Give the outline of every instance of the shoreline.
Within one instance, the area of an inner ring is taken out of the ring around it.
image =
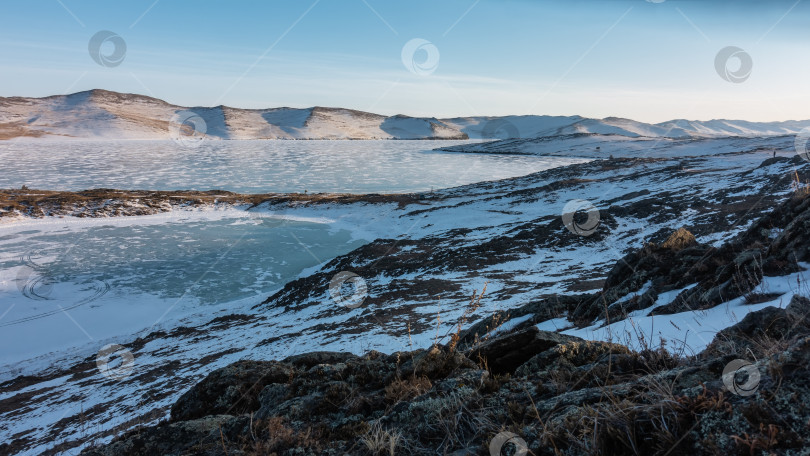
[[[232,207],[247,206],[248,210],[264,204],[273,205],[284,204],[302,206],[317,204],[347,204],[364,203],[373,204],[396,203],[401,207],[413,204],[418,204],[427,199],[435,199],[435,196],[427,197],[430,192],[381,194],[377,193],[356,194],[344,193],[276,193],[248,194],[217,190],[200,191],[192,190],[175,190],[171,191],[145,190],[93,189],[79,191],[68,191],[29,189],[0,189],[0,222],[13,218],[35,219],[73,217],[83,218],[88,217],[98,218],[109,217],[151,215],[185,209],[193,209],[223,205]]]
[[[432,194],[372,195],[381,205],[368,204],[368,195],[268,194],[247,196],[228,192],[157,192],[102,189],[78,192],[4,190],[0,194],[28,208],[43,208],[40,217],[28,217],[32,225],[58,219],[57,210],[69,215],[81,212],[103,224],[106,213],[116,214],[104,197],[120,197],[117,204],[136,203],[154,212],[211,207],[215,204],[235,205],[236,200],[260,213],[279,211],[286,215],[328,218],[369,231],[376,240],[308,270],[253,307],[224,318],[186,324],[168,332],[152,332],[139,339],[119,338],[136,359],[135,377],[124,383],[110,382],[98,372],[93,356],[53,373],[53,379],[67,377],[64,383],[35,378],[19,378],[6,383],[5,403],[25,412],[16,418],[60,427],[56,432],[29,430],[21,424],[4,429],[4,435],[16,437],[13,448],[36,449],[58,441],[61,448],[83,448],[86,437],[73,429],[85,420],[78,409],[58,421],[48,415],[78,401],[96,412],[89,424],[105,428],[92,434],[105,443],[137,422],[150,424],[166,418],[181,394],[216,370],[245,359],[280,359],[301,353],[335,351],[393,353],[405,347],[429,347],[438,332],[452,331],[470,300],[470,292],[487,284],[487,294],[463,326],[472,335],[494,315],[505,325],[503,337],[562,318],[587,330],[598,323],[601,306],[591,305],[595,293],[612,283],[609,299],[620,303],[610,308],[610,322],[620,323],[624,315],[648,308],[653,292],[638,289],[651,278],[681,279],[679,275],[611,273],[616,264],[630,264],[644,273],[630,254],[649,243],[664,243],[678,227],[685,227],[699,242],[675,256],[684,260],[716,250],[742,232],[759,233],[760,220],[791,195],[791,177],[797,168],[803,182],[808,175],[808,164],[797,157],[772,157],[727,143],[700,156],[622,157],[551,169],[520,177],[443,189]],[[344,308],[329,300],[329,282],[339,271],[351,271],[367,281],[369,294],[360,308]],[[591,237],[568,231],[560,217],[567,200],[590,200],[599,210],[600,224]],[[666,326],[669,318],[681,325],[680,309],[662,299],[660,308],[673,311],[665,315],[656,310],[656,329]],[[153,398],[148,411],[132,395],[136,388]],[[676,291],[701,280],[699,276],[689,282],[671,284]],[[768,281],[769,293],[776,293],[776,284]],[[744,305],[736,308],[738,312],[757,309]],[[670,297],[664,288],[654,292]],[[154,201],[154,209],[143,202]]]

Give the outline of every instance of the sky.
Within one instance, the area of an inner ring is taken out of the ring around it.
[[[129,1],[55,0],[3,0],[0,36],[0,96],[49,96],[98,88],[153,96],[181,106],[229,106],[245,108],[336,106],[380,113],[436,117],[539,114],[625,117],[653,123],[678,118],[702,120],[721,118],[769,121],[810,118],[810,59],[806,58],[810,45],[810,1],[612,0],[459,0],[431,1],[349,0],[241,1],[133,0]]]

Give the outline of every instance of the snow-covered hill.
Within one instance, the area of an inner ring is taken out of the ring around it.
[[[464,134],[434,118],[414,118],[400,115],[390,117],[348,109],[317,107],[303,109],[281,108],[251,110],[226,107],[180,107],[152,97],[98,90],[40,98],[0,98],[0,140],[22,137],[100,139],[167,139],[171,137],[170,122],[183,123],[183,115],[201,118],[204,122],[204,133],[210,139],[468,139]]]
[[[753,122],[737,120],[721,120],[698,121],[678,119],[655,124],[650,124],[629,119],[614,117],[599,119],[586,118],[578,116],[505,116],[503,117],[472,117],[441,119],[446,124],[456,128],[473,139],[511,139],[565,136],[579,134],[614,135],[636,138],[641,137],[681,139],[688,138],[710,138],[736,136],[749,137],[795,134],[810,126],[810,120],[773,122]]]
[[[48,138],[117,139],[165,139],[170,137],[170,121],[184,114],[197,116],[204,121],[206,136],[211,139],[489,139],[552,137],[577,134],[618,135],[626,137],[705,138],[735,136],[755,137],[794,134],[810,126],[810,120],[759,123],[733,120],[692,121],[680,119],[654,124],[613,117],[594,119],[577,116],[537,116],[533,115],[492,117],[484,116],[443,119],[398,115],[388,116],[348,109],[319,107],[301,108],[242,109],[223,106],[209,107],[180,107],[152,97],[101,90],[92,90],[68,95],[59,95],[42,98],[0,97],[0,139],[29,137]]]

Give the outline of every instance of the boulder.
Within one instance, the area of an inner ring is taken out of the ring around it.
[[[661,245],[661,247],[675,251],[679,251],[691,246],[698,244],[693,234],[684,228],[682,227],[673,232]]]
[[[533,326],[523,330],[512,332],[495,337],[484,342],[470,352],[469,357],[474,360],[484,360],[493,374],[514,373],[516,369],[535,355],[545,351],[560,344],[583,340],[577,337],[570,336],[554,332],[542,331]]]
[[[712,341],[703,352],[703,356],[712,356],[717,353],[732,352],[742,355],[749,351],[756,353],[761,353],[770,345],[769,341],[781,341],[791,337],[795,327],[787,310],[770,306],[758,311],[748,313],[740,322],[718,332]]]
[[[785,310],[795,320],[801,324],[807,326],[810,319],[810,299],[800,295],[794,295]]]
[[[515,370],[515,376],[523,377],[534,375],[544,375],[563,364],[572,367],[577,367],[595,363],[612,354],[626,354],[631,353],[627,347],[619,344],[596,341],[577,340],[560,344],[533,356]]]
[[[172,422],[191,420],[209,415],[220,414],[230,414],[234,415],[255,410],[258,406],[258,400],[259,394],[266,385],[277,383],[287,383],[295,371],[288,365],[273,361],[262,362],[245,360],[237,362],[212,372],[204,379],[181,396],[171,409],[171,418]]]
[[[355,354],[344,352],[317,351],[315,352],[305,353],[291,356],[284,359],[282,362],[307,369],[320,364],[327,364],[344,363],[350,359],[357,358]]]
[[[237,437],[246,423],[245,417],[238,418],[228,415],[214,415],[192,420],[173,423],[164,423],[154,427],[133,431],[105,446],[87,449],[81,453],[87,456],[117,456],[121,455],[136,456],[171,455],[217,455],[222,454],[221,442],[223,438]]]

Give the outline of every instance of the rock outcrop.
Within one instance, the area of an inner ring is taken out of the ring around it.
[[[765,307],[717,334],[704,352],[691,356],[676,355],[662,349],[633,351],[619,344],[589,341],[539,330],[533,325],[547,316],[535,303],[514,312],[524,322],[508,330],[498,331],[492,317],[455,336],[454,343],[409,352],[352,354],[317,352],[275,361],[242,361],[215,371],[176,401],[170,421],[122,435],[108,445],[85,449],[84,455],[205,455],[266,454],[288,455],[399,454],[494,454],[491,446],[508,441],[503,454],[571,454],[803,454],[810,445],[810,301],[798,290],[785,308]],[[637,291],[635,298],[620,303],[623,311],[649,305],[658,294],[697,282],[660,313],[716,305],[719,299],[746,295],[764,275],[788,274],[810,258],[807,233],[810,228],[810,197],[794,197],[757,222],[731,242],[718,248],[700,244],[681,228],[660,245],[650,244],[622,259],[611,271],[600,294],[556,299],[548,305],[583,321],[593,321],[621,297]]]
[[[747,454],[759,451],[782,453],[807,447],[810,388],[810,332],[806,319],[788,318],[786,309],[765,308],[718,335],[705,355],[682,359],[663,351],[632,352],[622,345],[562,338],[556,339],[528,330],[501,333],[481,346],[463,352],[436,345],[429,350],[384,354],[373,351],[362,356],[322,352],[309,357],[275,362],[243,361],[214,372],[181,398],[173,407],[171,421],[125,434],[106,446],[86,449],[84,455],[193,455],[276,454],[280,455],[409,454],[486,454],[493,437],[504,431],[517,435],[534,454],[669,454]],[[786,319],[791,322],[790,330],[773,333],[768,355],[750,364],[760,378],[752,395],[735,394],[724,381],[724,368],[733,360],[747,355],[742,351],[733,353],[717,351],[733,340],[740,351],[754,339],[749,332],[752,322]],[[526,344],[515,344],[530,336],[548,345],[522,363],[496,364],[502,372],[495,373],[479,355],[527,355]]]

